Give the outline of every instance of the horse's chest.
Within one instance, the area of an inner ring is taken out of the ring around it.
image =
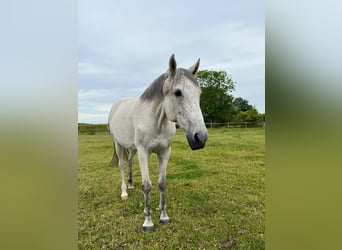
[[[174,131],[166,132],[165,134],[165,130],[163,133],[153,132],[146,133],[146,131],[145,131],[141,133],[137,132],[136,135],[136,141],[138,145],[136,146],[141,146],[148,149],[149,151],[153,152],[157,152],[159,151],[170,147],[173,139],[174,133],[171,133]]]
[[[143,123],[142,122],[136,123],[135,138],[136,146],[145,148],[152,152],[157,152],[161,150],[166,149],[170,147],[175,133],[175,127],[174,123],[168,122],[163,124],[162,128],[158,128],[157,124],[151,121],[147,121]]]
[[[149,141],[147,143],[149,149],[153,152],[157,152],[162,149],[166,149],[166,148],[170,147],[170,146],[172,142],[172,137],[167,137],[164,135],[156,135],[152,137],[151,137]]]

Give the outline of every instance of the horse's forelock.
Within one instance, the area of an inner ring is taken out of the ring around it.
[[[199,86],[196,79],[193,74],[188,71],[187,69],[179,68],[178,71],[179,73],[180,74],[176,74],[176,78],[177,78],[177,75],[179,76],[178,77],[183,77],[183,76],[189,79],[195,86],[199,87]],[[176,82],[178,79],[176,79],[175,78]]]

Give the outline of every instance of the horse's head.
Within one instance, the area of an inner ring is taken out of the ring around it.
[[[204,122],[203,116],[200,107],[200,96],[201,92],[196,79],[194,76],[199,68],[199,59],[193,66],[188,69],[177,68],[177,66],[174,55],[171,55],[169,62],[169,68],[165,82],[163,87],[165,112],[169,120],[176,122],[185,131],[188,142],[190,146],[193,150],[200,149],[204,147],[208,137],[208,132]]]

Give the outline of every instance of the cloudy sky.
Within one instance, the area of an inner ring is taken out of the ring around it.
[[[236,97],[241,97],[248,100],[250,104],[255,105],[259,112],[265,112],[265,82],[264,73],[265,69],[264,8],[264,1],[240,1],[226,0],[204,1],[172,1],[104,0],[100,1],[82,0],[79,4],[79,65],[78,121],[86,123],[106,123],[108,114],[112,104],[121,97],[139,97],[146,87],[156,78],[167,70],[170,54],[175,53],[178,67],[186,68],[195,63],[197,59],[201,59],[200,69],[225,70],[236,83],[236,89],[232,94]]]

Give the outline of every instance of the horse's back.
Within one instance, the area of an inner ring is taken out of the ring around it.
[[[108,118],[108,123],[110,132],[114,140],[123,147],[132,149],[135,148],[134,141],[134,133],[133,118],[134,108],[138,100],[133,98],[125,98],[127,99],[122,99],[113,104],[113,105]]]

